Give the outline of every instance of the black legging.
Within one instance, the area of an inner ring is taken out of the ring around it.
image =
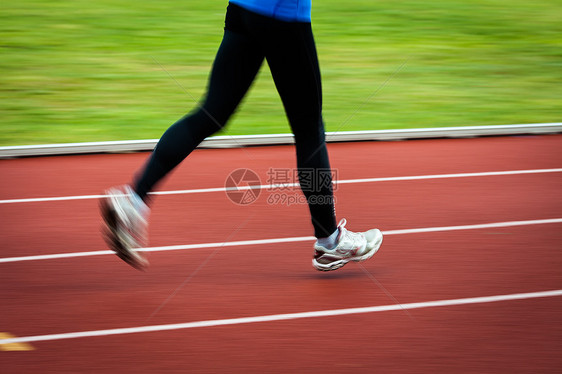
[[[226,15],[224,36],[214,62],[209,82],[207,96],[203,105],[171,126],[160,139],[144,170],[137,180],[134,189],[143,200],[152,187],[182,161],[206,138],[224,127],[251,85],[265,58],[269,65],[277,89],[281,98],[295,138],[299,179],[302,187],[306,183],[309,188],[302,188],[307,200],[311,215],[316,237],[327,237],[336,230],[336,223],[329,161],[322,118],[322,95],[321,80],[315,44],[310,23],[285,22],[253,13],[230,3]]]

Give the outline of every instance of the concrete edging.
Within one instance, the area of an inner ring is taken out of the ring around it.
[[[522,124],[514,125],[480,126],[385,130],[361,131],[326,132],[326,142],[373,141],[440,138],[462,138],[469,137],[519,135],[532,134],[547,134],[562,133],[562,123],[545,123],[541,124]],[[100,153],[118,153],[148,151],[154,149],[158,139],[140,140],[55,144],[14,146],[8,146],[0,147],[0,158],[9,158],[39,156]],[[197,148],[231,148],[251,146],[294,144],[294,138],[292,134],[269,134],[267,135],[216,136],[205,139]]]

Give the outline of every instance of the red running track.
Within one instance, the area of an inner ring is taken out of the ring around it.
[[[562,172],[339,184],[336,191],[338,217],[347,217],[351,229],[357,231],[376,226],[388,233],[379,254],[361,266],[353,263],[333,273],[319,273],[311,267],[312,241],[202,248],[148,253],[151,267],[147,273],[137,272],[111,255],[5,262],[2,258],[104,250],[96,199],[8,203],[9,199],[94,195],[111,185],[126,183],[145,160],[148,154],[126,154],[35,158],[0,161],[0,212],[2,219],[0,227],[0,332],[23,338],[44,335],[329,310],[414,303],[557,290],[562,289],[562,222],[418,233],[391,233],[395,230],[562,218]],[[562,366],[562,296],[490,302],[240,324],[31,342],[29,352],[0,351],[1,373],[72,372],[148,372],[319,372],[341,373],[354,372],[556,372]],[[547,136],[329,144],[329,149],[337,180],[562,168],[562,135]],[[163,195],[154,200],[150,231],[150,246],[163,246],[311,236],[311,230],[306,205],[269,204],[267,198],[280,191],[264,191],[255,203],[241,207],[230,202],[224,192]],[[256,171],[265,185],[269,168],[294,168],[293,146],[196,151],[159,187],[162,191],[222,187],[230,171],[242,167]],[[283,191],[295,197],[296,191]]]

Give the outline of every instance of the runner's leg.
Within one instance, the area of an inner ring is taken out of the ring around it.
[[[252,25],[253,34],[262,36],[260,40],[293,132],[295,137],[298,169],[301,188],[307,199],[316,238],[328,237],[337,229],[333,196],[332,179],[322,117],[322,94],[321,79],[316,49],[310,23],[293,23],[271,20],[267,21],[257,15]]]
[[[135,192],[145,201],[147,194],[163,178],[195,149],[197,145],[207,137],[223,128],[251,85],[264,59],[263,53],[249,37],[243,34],[226,29],[222,42],[213,65],[209,83],[207,96],[203,105],[171,126],[163,135],[141,173],[137,177],[134,187]]]

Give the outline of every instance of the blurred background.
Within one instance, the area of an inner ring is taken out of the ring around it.
[[[324,95],[324,115],[328,131],[557,122],[562,114],[562,7],[559,0],[538,0],[534,1],[474,0],[415,1],[411,0],[315,0],[313,4],[313,24],[323,77]],[[204,93],[211,64],[221,39],[227,0],[163,0],[146,2],[127,0],[37,0],[4,2],[0,7],[0,145],[9,145],[158,138],[168,126],[193,108]],[[264,66],[254,86],[224,134],[258,134],[290,132],[283,110],[268,69]]]

